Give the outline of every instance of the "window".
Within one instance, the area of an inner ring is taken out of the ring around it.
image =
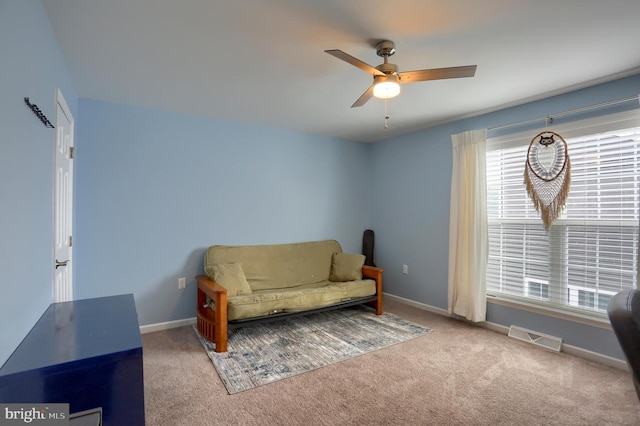
[[[523,178],[527,149],[535,131],[487,140],[487,203],[489,227],[489,260],[487,274],[487,295],[528,303],[539,304],[561,310],[596,317],[604,317],[610,298],[620,290],[637,287],[638,273],[638,247],[640,192],[640,121],[637,112],[587,120],[554,130],[563,136],[567,142],[571,164],[571,188],[564,211],[547,232],[525,189]]]
[[[532,298],[543,300],[549,300],[549,286],[548,282],[534,279],[530,278],[525,278],[525,296]]]

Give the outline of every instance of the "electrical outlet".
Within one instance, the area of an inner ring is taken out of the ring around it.
[[[185,289],[186,287],[186,278],[179,278],[178,283],[178,289]]]
[[[404,274],[408,274],[408,266],[407,264],[403,264],[402,267],[402,273]]]

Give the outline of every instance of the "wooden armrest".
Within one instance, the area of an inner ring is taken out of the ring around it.
[[[197,287],[197,301],[198,305],[197,309],[200,314],[212,321],[215,327],[215,335],[213,341],[216,343],[215,352],[227,352],[227,322],[228,318],[227,311],[227,290],[217,282],[204,275],[196,275]],[[215,307],[212,314],[210,309],[204,306],[206,303],[206,296],[208,296],[214,301]]]
[[[219,293],[227,293],[227,290],[221,285],[207,276],[205,275],[199,275],[195,277],[199,289],[211,298],[214,299],[218,296]]]
[[[362,270],[363,276],[365,276],[369,278],[376,278],[379,273],[380,275],[385,271],[381,268],[367,265],[363,265]]]
[[[362,272],[363,278],[368,278],[376,280],[376,292],[378,299],[375,305],[377,315],[382,315],[382,275],[384,271],[382,268],[367,265],[363,265]]]

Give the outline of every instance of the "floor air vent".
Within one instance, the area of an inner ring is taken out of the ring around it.
[[[559,352],[562,345],[562,338],[543,334],[522,328],[517,326],[510,325],[508,336],[549,349]]]

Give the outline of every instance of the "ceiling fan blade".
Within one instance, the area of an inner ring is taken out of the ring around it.
[[[351,108],[363,106],[373,95],[373,93],[374,85],[372,84],[354,103],[351,107]]]
[[[469,77],[474,77],[477,65],[471,65],[469,66],[464,66],[443,68],[420,70],[403,72],[399,73],[400,81],[402,84],[406,83],[433,80]]]
[[[324,51],[329,54],[350,64],[355,66],[372,75],[385,75],[383,72],[364,62],[340,50],[336,49],[326,50]]]

